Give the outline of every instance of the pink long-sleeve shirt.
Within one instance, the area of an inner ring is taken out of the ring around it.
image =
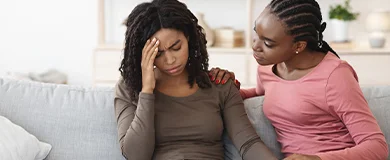
[[[264,99],[263,110],[265,115],[271,122],[275,129],[277,135],[277,139],[281,144],[283,153],[287,156],[296,153],[302,154],[317,155],[323,160],[385,160],[388,156],[388,148],[384,136],[367,104],[359,85],[357,76],[353,68],[346,62],[341,60],[331,53],[328,53],[322,61],[310,72],[300,79],[291,81],[282,79],[272,72],[272,66],[258,66],[257,87],[250,89],[241,89],[240,92],[244,99],[251,97],[265,95]]]

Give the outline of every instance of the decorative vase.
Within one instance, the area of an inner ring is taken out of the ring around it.
[[[372,48],[383,48],[385,46],[386,40],[385,35],[383,33],[379,32],[374,32],[369,35],[369,43]]]
[[[366,28],[369,33],[370,33],[369,38],[369,42],[371,47],[374,48],[382,48],[385,46],[386,40],[386,36],[385,32],[390,32],[390,11],[384,10],[375,10],[370,13],[369,14],[366,19]]]
[[[348,40],[348,22],[346,21],[336,19],[332,19],[331,22],[333,29],[333,41],[336,42],[347,42]]]
[[[204,20],[204,14],[202,13],[196,13],[196,15],[194,16],[196,16],[198,20],[198,24],[203,28],[203,33],[205,34],[207,42],[206,46],[209,47],[213,45],[214,43],[214,39],[215,39],[214,35],[214,31],[210,28]]]

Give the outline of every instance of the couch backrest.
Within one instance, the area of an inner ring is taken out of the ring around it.
[[[124,159],[120,152],[117,135],[116,124],[116,119],[114,118],[113,103],[114,97],[112,88],[88,88],[72,86],[49,84],[36,83],[8,80],[0,78],[0,114],[8,118],[14,123],[19,125],[42,141],[52,145],[52,149],[46,160],[120,160]]]
[[[385,136],[388,146],[389,150],[390,148],[390,86],[375,86],[373,87],[363,87],[362,90],[372,112],[377,120],[380,127]],[[387,160],[390,160],[390,154],[389,154]]]

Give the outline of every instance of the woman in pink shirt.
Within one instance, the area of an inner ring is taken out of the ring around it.
[[[243,99],[258,96],[265,96],[263,110],[265,115],[271,122],[275,129],[277,136],[287,160],[385,160],[388,156],[388,148],[384,136],[371,112],[359,86],[357,76],[354,70],[347,62],[340,60],[337,54],[323,39],[323,32],[326,27],[326,23],[322,22],[322,17],[318,3],[314,0],[272,0],[256,20],[254,30],[257,34],[253,41],[253,55],[259,65],[256,88],[239,90]],[[224,84],[229,77],[234,78],[234,74],[217,68],[210,71],[211,79],[218,83]]]

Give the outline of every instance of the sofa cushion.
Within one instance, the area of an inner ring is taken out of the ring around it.
[[[270,149],[278,159],[282,159],[284,157],[282,153],[279,151],[281,150],[280,145],[277,141],[276,138],[276,134],[273,127],[269,121],[265,116],[262,109],[263,103],[263,97],[253,97],[255,98],[250,98],[245,100],[244,102],[246,111],[249,119],[258,134],[267,147],[271,148]],[[237,150],[230,139],[228,138],[227,133],[224,133],[223,138],[224,142],[225,154],[225,160],[242,160]]]
[[[245,107],[248,117],[256,131],[265,144],[265,145],[269,147],[272,152],[280,159],[284,157],[282,153],[280,152],[281,150],[280,144],[277,142],[276,138],[276,134],[274,129],[270,122],[265,116],[262,110],[264,97],[253,97],[255,98],[251,98],[244,101],[245,105]]]
[[[370,87],[363,87],[362,90],[371,110],[385,136],[388,146],[389,150],[390,148],[390,86],[372,86]],[[388,159],[389,160],[390,160],[390,153]]]
[[[31,82],[9,80],[0,78],[0,114],[8,118],[13,122],[19,125],[35,136],[40,140],[48,143],[52,145],[52,149],[46,160],[92,159],[97,160],[117,160],[124,159],[120,152],[116,127],[116,119],[114,118],[113,103],[114,97],[112,88],[92,88]]]
[[[0,116],[0,159],[5,160],[11,160],[15,159],[26,160],[43,160],[49,153],[51,149],[51,145],[40,141],[33,135],[29,133],[24,129],[16,124],[12,123],[10,120],[3,116]]]

